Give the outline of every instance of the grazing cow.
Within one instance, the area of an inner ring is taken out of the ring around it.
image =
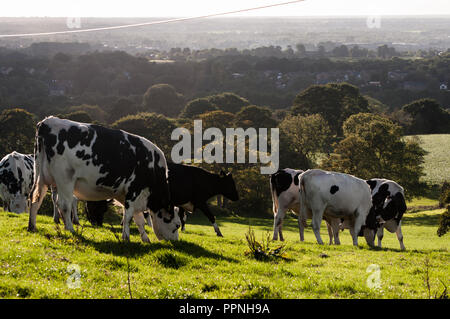
[[[222,195],[233,201],[237,201],[239,198],[237,190],[231,173],[226,174],[222,171],[218,174],[211,173],[201,168],[182,164],[168,162],[169,174],[169,184],[171,200],[171,204],[179,207],[179,214],[183,230],[185,222],[185,210],[192,212],[198,208],[205,214],[213,226],[217,236],[224,237],[215,221],[215,217],[211,212],[207,203],[207,200],[216,195]]]
[[[167,179],[167,164],[164,155],[160,149],[145,138],[119,130],[108,129],[99,125],[80,123],[51,116],[38,123],[37,127],[35,148],[34,183],[31,198],[31,206],[28,230],[33,232],[36,228],[36,215],[49,186],[56,186],[58,193],[58,204],[66,229],[73,232],[73,227],[70,217],[70,210],[74,194],[79,200],[96,201],[114,198],[124,205],[125,209],[124,213],[122,238],[129,242],[130,230],[129,225],[133,216],[144,243],[149,241],[144,227],[145,221],[141,213],[149,208],[155,216],[153,220],[153,229],[158,239],[177,240],[180,221],[170,208],[170,197]]]
[[[3,200],[6,209],[12,212],[21,213],[29,209],[28,197],[31,191],[33,184],[33,178],[34,154],[22,154],[15,151],[5,156],[0,163],[0,196]],[[57,193],[56,189],[52,187],[53,217],[55,222],[59,224],[59,215],[56,203]],[[78,219],[76,205],[76,199],[74,199],[75,205],[72,211],[74,223],[78,224]]]
[[[14,151],[4,157],[0,162],[0,196],[3,202],[4,208],[9,211],[17,213],[28,211],[29,207],[27,200],[33,184],[33,166],[34,162],[33,155],[26,155]]]
[[[353,227],[350,229],[354,245],[358,246],[358,235],[363,225],[367,223],[366,218],[369,214],[372,208],[372,201],[370,189],[365,181],[354,176],[348,174],[312,169],[302,173],[299,177],[300,201],[300,213],[303,219],[306,219],[308,215],[312,217],[312,228],[318,243],[323,244],[320,234],[320,224],[324,214],[336,218],[342,218],[349,219]],[[364,230],[364,235],[368,244],[373,247],[373,240],[372,229],[376,227],[370,223]],[[299,226],[300,234],[304,233],[304,226],[299,217]]]
[[[401,249],[405,251],[405,247],[403,243],[403,235],[401,229],[401,219],[407,208],[405,201],[404,190],[399,184],[391,180],[374,178],[366,181],[370,187],[372,194],[372,201],[374,209],[373,214],[375,214],[377,222],[377,226],[378,247],[382,247],[381,243],[383,236],[383,229],[385,228],[392,233],[396,233]]]
[[[274,222],[274,229],[273,240],[278,240],[278,233],[281,241],[284,241],[282,230],[282,226],[286,211],[291,210],[300,218],[299,209],[299,175],[303,173],[303,170],[297,170],[289,168],[280,169],[275,173],[270,176],[270,186],[273,204]],[[324,220],[326,221],[329,237],[329,243],[333,244],[333,238],[336,245],[340,244],[339,235],[339,229],[340,219],[330,217],[324,215]],[[300,241],[304,241],[304,234],[300,232]]]

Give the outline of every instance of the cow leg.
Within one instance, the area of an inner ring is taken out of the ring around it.
[[[366,210],[363,208],[358,208],[355,214],[356,217],[354,223],[353,245],[358,247],[358,235],[360,232],[362,227],[365,223],[365,219],[368,209]],[[364,236],[368,245],[371,247],[374,247],[375,231],[365,227],[364,232]]]
[[[340,245],[339,230],[339,219],[334,218],[333,221],[332,225],[333,229],[334,241],[335,245]]]
[[[58,196],[57,205],[61,214],[63,218],[65,229],[71,232],[75,232],[74,231],[72,220],[72,207],[73,197],[72,192],[65,194],[59,187],[58,190]]]
[[[178,212],[181,223],[181,231],[185,231],[185,225],[187,217],[186,210],[183,208],[178,206],[179,210]]]
[[[134,221],[138,227],[139,232],[141,237],[141,239],[145,244],[145,242],[149,243],[150,241],[146,233],[145,228],[145,218],[142,212],[135,214],[133,216]]]
[[[328,232],[330,237],[330,244],[332,244],[332,237],[334,240],[334,244],[336,245],[340,245],[339,232],[339,222],[340,222],[339,218],[336,218],[330,217],[327,221]],[[331,233],[330,235],[330,231],[331,229]]]
[[[380,248],[382,248],[382,241],[384,234],[383,228],[384,228],[382,224],[377,230],[378,246]]]
[[[79,220],[77,212],[78,210],[78,199],[74,197],[73,196],[72,207],[72,218],[73,224],[79,225]]]
[[[323,209],[317,209],[312,211],[312,228],[316,238],[318,244],[323,245],[323,241],[320,234],[320,226],[323,216]]]
[[[125,207],[129,207],[124,209],[123,219],[122,220],[123,224],[122,239],[125,241],[129,241],[130,239],[130,224],[132,217],[133,219],[134,212],[134,208],[132,208],[129,204],[129,202],[125,202]]]
[[[280,240],[283,241],[284,239],[282,233],[282,225],[285,215],[286,209],[283,207],[279,206],[277,211],[275,215],[274,216],[274,229],[273,240],[278,240],[278,235],[280,236]]]
[[[56,224],[59,224],[60,220],[59,221],[60,215],[57,205],[57,191],[55,187],[50,187],[51,189],[51,197],[53,205],[53,219]]]
[[[325,219],[326,224],[329,237],[329,245],[332,245],[333,243],[333,231],[332,227],[328,221],[326,220]]]
[[[400,222],[397,228],[396,233],[398,240],[399,241],[401,250],[405,250],[406,249],[403,243],[403,237],[401,229],[401,222]]]
[[[36,219],[37,213],[46,195],[48,188],[48,186],[43,183],[41,178],[39,176],[37,180],[32,193],[31,196],[31,201],[32,201],[31,205],[29,218],[28,231],[36,231]]]
[[[143,214],[144,217],[147,222],[147,224],[150,226],[148,227],[153,227],[151,219],[150,213],[149,211],[145,211]]]
[[[217,224],[216,225],[215,217],[211,212],[208,207],[207,203],[203,203],[195,206],[198,208],[204,213],[212,224],[217,235],[217,236],[222,237],[224,237],[223,236]]]

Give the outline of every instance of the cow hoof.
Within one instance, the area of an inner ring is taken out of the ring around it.
[[[218,232],[220,233],[217,233],[218,238],[219,237],[223,237],[222,233]]]
[[[28,226],[27,231],[30,232],[36,232],[37,230],[37,228],[33,226]]]

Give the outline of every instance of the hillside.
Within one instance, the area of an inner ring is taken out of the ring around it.
[[[450,181],[450,134],[431,134],[429,135],[418,135],[422,142],[422,146],[428,153],[425,157],[425,161],[424,165],[426,176],[423,178],[428,182],[441,184],[445,181]]]
[[[351,245],[351,238],[348,231],[341,233],[342,246],[317,245],[311,228],[307,226],[304,243],[299,243],[297,221],[287,217],[284,227],[287,249],[287,259],[278,259],[271,261],[258,261],[244,254],[248,249],[245,236],[251,225],[257,240],[272,230],[273,219],[226,217],[217,218],[225,238],[218,238],[204,216],[194,214],[188,221],[185,232],[180,234],[181,241],[176,242],[157,241],[153,232],[147,227],[151,244],[141,244],[136,227],[132,226],[131,243],[118,242],[121,231],[119,222],[115,223],[112,232],[110,226],[95,229],[85,220],[80,220],[83,227],[79,227],[74,235],[55,227],[51,217],[39,215],[37,221],[38,232],[29,234],[26,230],[28,216],[0,211],[0,298],[130,298],[130,292],[133,298],[295,298],[429,298],[429,293],[423,278],[429,270],[430,297],[441,297],[444,288],[440,280],[448,287],[450,248],[448,236],[438,237],[436,232],[440,210],[405,215],[403,219],[403,234],[407,251],[400,251],[396,235],[385,232],[383,249],[370,249],[361,237],[358,249]],[[371,288],[367,283],[374,275],[371,267],[379,267],[380,289]],[[325,224],[322,223],[322,237],[328,241]],[[274,248],[280,243],[271,243]]]

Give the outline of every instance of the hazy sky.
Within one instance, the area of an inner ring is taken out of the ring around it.
[[[0,17],[7,17],[45,16],[52,17],[189,17],[242,9],[290,1],[288,0],[157,0],[16,0],[10,1],[1,0],[0,7]],[[402,15],[445,14],[450,15],[450,0],[305,0],[305,1],[280,7],[270,8],[245,13],[245,15],[258,16],[311,16],[350,15]]]

